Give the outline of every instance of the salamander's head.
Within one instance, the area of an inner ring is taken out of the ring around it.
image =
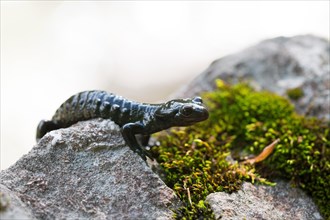
[[[196,97],[192,99],[177,99],[169,101],[163,104],[155,113],[156,117],[162,120],[168,121],[171,126],[188,126],[208,119],[209,114],[207,110],[203,104],[201,97]]]

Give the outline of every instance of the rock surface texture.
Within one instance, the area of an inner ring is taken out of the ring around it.
[[[117,125],[108,120],[95,119],[95,120],[80,122],[68,128],[54,131],[44,136],[35,147],[12,166],[0,173],[1,192],[5,198],[9,197],[11,201],[5,211],[0,213],[0,219],[12,219],[14,215],[18,219],[113,219],[169,219],[174,214],[169,210],[178,206],[179,200],[171,189],[166,186],[163,182],[146,164],[138,155],[134,153],[125,145]],[[5,202],[3,198],[1,202]]]
[[[299,88],[303,91],[303,96],[296,100],[292,100],[298,112],[307,115],[330,119],[330,46],[329,41],[321,38],[309,35],[288,38],[280,37],[264,41],[252,47],[235,54],[224,57],[213,62],[205,71],[175,95],[181,97],[192,96],[204,91],[209,91],[215,88],[214,80],[218,78],[222,79],[230,83],[235,83],[241,80],[247,80],[257,89],[262,89],[274,92],[282,96],[286,95],[287,90],[292,89]]]
[[[250,183],[244,183],[240,191],[230,194],[224,192],[212,193],[206,199],[214,212],[217,219],[222,219],[226,220],[231,219],[276,219],[280,220],[284,219],[297,220],[303,220],[322,219],[322,218],[312,200],[299,189],[290,187],[288,184],[282,181],[279,181],[275,187],[267,186],[255,186]]]

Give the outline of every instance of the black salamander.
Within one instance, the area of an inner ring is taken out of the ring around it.
[[[121,127],[121,132],[125,141],[130,148],[141,156],[145,161],[148,154],[139,143],[135,135],[141,135],[143,138],[142,145],[147,145],[150,135],[153,133],[176,126],[188,126],[207,119],[209,115],[207,110],[203,105],[202,100],[199,96],[192,99],[175,99],[162,104],[148,104],[131,101],[117,95],[103,91],[85,91],[72,96],[59,107],[50,121],[41,121],[38,126],[36,135],[37,141],[44,136],[47,132],[61,128],[66,128],[78,122],[95,118],[100,118],[109,119],[113,121]]]

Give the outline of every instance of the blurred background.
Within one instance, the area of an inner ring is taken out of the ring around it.
[[[110,91],[131,99],[146,102],[158,102],[164,100],[172,93],[201,73],[212,61],[226,55],[237,52],[262,40],[279,36],[291,36],[303,34],[313,34],[329,39],[329,1],[178,1],[92,1],[1,1],[1,169],[7,168],[35,145],[35,131],[40,119],[50,119],[59,105],[72,95],[83,90],[97,89]]]

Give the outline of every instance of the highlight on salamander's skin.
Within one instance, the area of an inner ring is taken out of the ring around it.
[[[113,121],[121,127],[121,132],[126,143],[132,150],[138,154],[145,160],[148,153],[144,148],[147,146],[150,135],[156,132],[176,126],[189,126],[208,119],[209,114],[203,103],[201,97],[195,97],[191,99],[175,99],[164,103],[156,104],[150,104],[137,102],[129,100],[117,95],[103,91],[94,90],[81,92],[72,96],[61,105],[57,110],[51,120],[43,120],[38,124],[36,137],[37,141],[50,131],[68,127],[78,122],[95,118],[109,119]],[[145,146],[141,146],[135,136],[137,135],[143,138],[140,142]]]

